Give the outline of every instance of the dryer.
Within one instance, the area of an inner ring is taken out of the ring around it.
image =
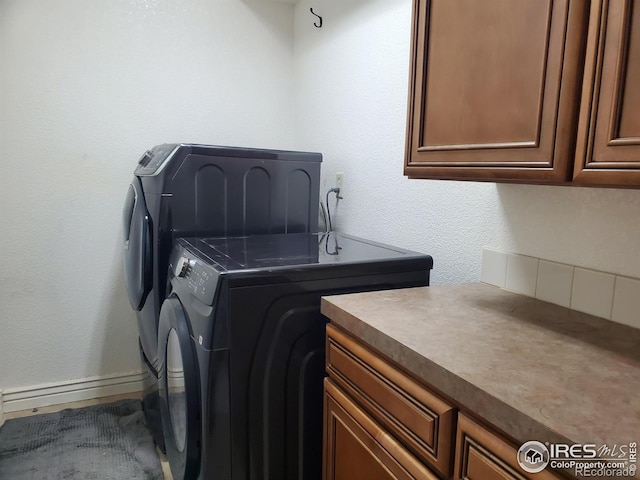
[[[159,347],[160,399],[167,456],[175,479],[264,480],[313,480],[321,478],[322,424],[325,319],[320,312],[320,299],[323,295],[428,285],[433,261],[430,256],[337,233],[302,233],[222,238],[183,238],[176,241],[169,263],[170,294],[164,301],[160,315],[158,343]]]
[[[216,236],[313,232],[317,231],[320,168],[321,154],[317,153],[188,144],[163,144],[151,148],[140,158],[127,194],[123,210],[124,264],[129,300],[137,315],[141,355],[153,377],[157,378],[158,361],[157,328],[161,304],[166,295],[168,262],[174,238],[192,235]],[[145,397],[144,405],[148,423],[161,447],[162,437],[153,385]]]

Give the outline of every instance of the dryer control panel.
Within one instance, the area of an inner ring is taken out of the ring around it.
[[[158,175],[168,161],[175,153],[180,146],[176,144],[163,144],[154,147],[151,149],[146,151],[139,160],[133,175],[140,176]]]

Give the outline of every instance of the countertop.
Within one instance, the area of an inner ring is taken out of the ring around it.
[[[322,299],[321,312],[333,322],[370,345],[455,402],[493,425],[518,442],[539,441],[619,445],[634,441],[640,443],[640,330],[611,322],[484,284],[448,285],[330,296]]]

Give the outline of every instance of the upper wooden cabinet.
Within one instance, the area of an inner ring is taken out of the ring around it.
[[[626,0],[600,0],[592,2],[585,67],[583,94],[581,104],[574,177],[576,183],[608,185],[640,186],[640,1]]]
[[[580,78],[581,48],[587,10],[585,1],[553,0],[415,0],[406,164],[405,173],[410,177],[559,182],[568,180],[572,159],[573,136],[579,93],[574,89]]]
[[[405,173],[411,177],[563,184],[572,181],[574,170],[576,182],[605,185],[640,185],[640,6],[634,9],[634,0],[594,0],[591,5],[583,0],[414,0],[412,45]]]

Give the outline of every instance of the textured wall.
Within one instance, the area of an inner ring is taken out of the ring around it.
[[[409,46],[410,0],[323,0],[319,5],[303,0],[295,7],[295,50],[293,6],[264,0],[190,0],[186,2],[150,0],[0,0],[0,225],[2,229],[0,295],[0,389],[138,370],[135,318],[128,305],[121,270],[120,211],[135,160],[148,146],[167,141],[211,142],[236,145],[322,150],[324,191],[331,186],[336,171],[345,171],[346,199],[338,206],[336,222],[339,230],[431,253],[435,259],[434,283],[478,281],[482,246],[487,246],[640,278],[640,191],[505,185],[435,181],[410,181],[402,176]],[[323,29],[314,28],[310,7],[324,17]]]
[[[172,141],[286,148],[292,148],[293,99],[292,95],[293,9],[291,5],[235,0],[191,0],[187,2],[150,0],[1,0],[0,5],[0,223],[2,237],[0,257],[4,272],[0,279],[0,389],[138,370],[136,319],[128,304],[121,265],[121,207],[137,158],[151,145]]]
[[[309,0],[302,0],[295,8],[296,147],[318,149],[324,153],[322,193],[333,186],[336,171],[345,171],[345,199],[338,204],[335,224],[339,230],[418,250],[434,256],[433,283],[453,283],[479,280],[482,246],[489,247],[635,277],[640,276],[640,190],[593,189],[444,181],[407,180],[402,174],[403,162],[411,16],[411,0],[325,0],[317,6]],[[314,17],[308,12],[310,6],[325,19],[320,30],[313,27]]]

